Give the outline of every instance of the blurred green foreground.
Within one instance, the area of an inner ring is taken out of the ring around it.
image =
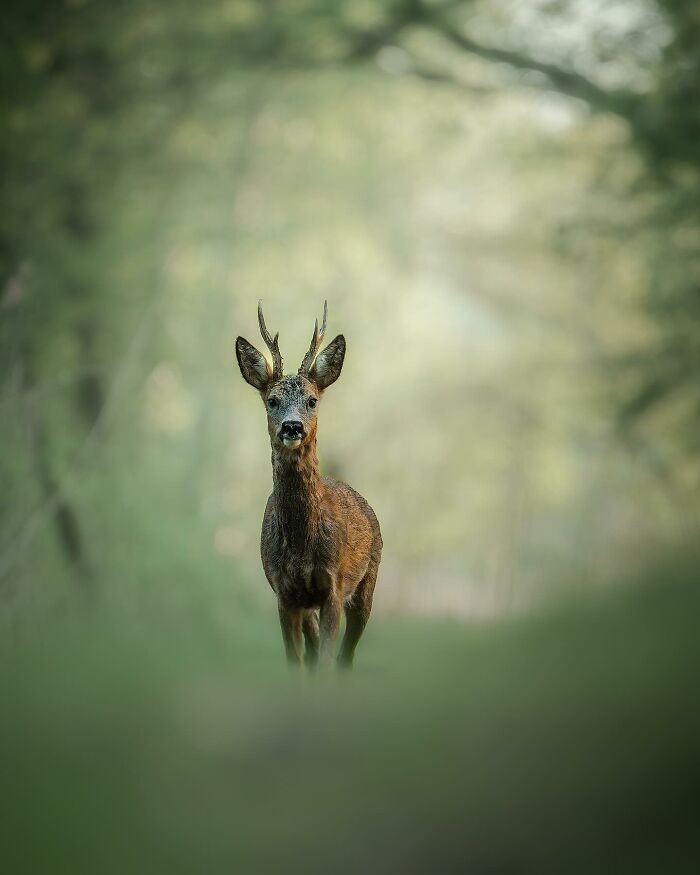
[[[700,776],[700,712],[697,683],[700,646],[697,630],[700,596],[693,564],[654,569],[640,585],[599,600],[559,609],[541,618],[489,626],[379,621],[370,624],[354,676],[289,677],[283,665],[272,611],[225,640],[196,628],[190,616],[145,618],[140,633],[107,617],[71,617],[34,647],[2,648],[0,740],[2,751],[2,870],[13,873],[464,871],[481,873],[697,872],[697,789]]]

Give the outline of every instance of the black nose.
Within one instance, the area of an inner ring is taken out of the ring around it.
[[[304,437],[304,427],[302,421],[284,421],[280,429],[280,437],[283,438],[300,439]]]

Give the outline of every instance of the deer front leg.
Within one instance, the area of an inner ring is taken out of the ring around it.
[[[315,667],[318,661],[319,651],[319,619],[318,614],[312,610],[307,612],[303,619],[302,628],[305,644],[305,649],[304,662],[310,668]]]
[[[303,647],[302,644],[302,625],[303,615],[301,610],[296,608],[290,608],[279,602],[278,607],[280,622],[287,660],[290,665],[301,665]]]
[[[320,610],[320,628],[319,659],[321,664],[328,664],[332,662],[334,651],[334,647],[340,628],[342,609],[342,600],[336,588],[332,586]]]

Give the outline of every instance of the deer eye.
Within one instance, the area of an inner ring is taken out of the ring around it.
[[[271,398],[269,399],[268,400],[267,405],[270,410],[273,410],[277,408],[279,403],[277,399],[275,398]]]
[[[317,405],[317,399],[314,397],[310,397],[308,400],[308,407],[314,409]]]

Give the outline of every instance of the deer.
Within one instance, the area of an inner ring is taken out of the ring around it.
[[[321,330],[316,319],[311,343],[296,374],[284,376],[277,332],[273,338],[266,328],[261,300],[258,305],[259,330],[270,354],[272,363],[244,338],[238,335],[235,345],[237,360],[243,379],[258,391],[266,410],[271,452],[273,486],[263,517],[260,553],[265,576],[277,599],[278,612],[286,658],[290,665],[312,667],[332,664],[343,612],[347,623],[337,658],[338,667],[351,669],[357,645],[368,622],[383,545],[378,519],[366,499],[345,483],[320,474],[317,456],[317,417],[324,391],[339,378],[346,353],[346,338],[340,333],[319,353],[327,324],[327,300],[324,304]]]

